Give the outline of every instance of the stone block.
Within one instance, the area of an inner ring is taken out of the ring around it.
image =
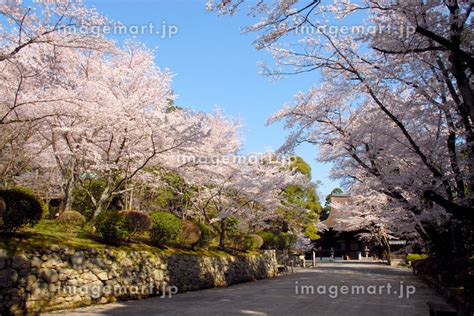
[[[31,259],[30,264],[31,265],[29,266],[38,268],[42,265],[43,261],[43,260],[36,256],[35,256]]]
[[[107,281],[109,278],[107,272],[103,271],[102,272],[96,273],[96,277],[97,276],[99,280],[103,281]]]
[[[11,260],[11,266],[12,268],[17,270],[21,269],[27,269],[29,265],[29,261],[27,257],[24,255],[16,255],[18,256],[13,256]]]
[[[18,280],[18,274],[14,269],[8,268],[9,269],[0,270],[0,288],[8,288],[14,285]]]
[[[55,283],[59,281],[59,276],[56,270],[48,268],[44,268],[39,271],[39,276],[46,281],[51,284],[51,283]]]
[[[71,257],[71,263],[73,267],[73,268],[77,269],[78,268],[82,268],[85,262],[85,257],[84,253],[80,252],[75,252]]]
[[[98,279],[96,275],[95,275],[91,272],[86,272],[81,275],[80,274],[80,279],[85,280],[83,281],[88,282],[97,281]]]
[[[30,274],[27,277],[26,282],[28,286],[30,286],[35,283],[37,279],[36,275]]]
[[[6,266],[6,258],[0,257],[0,269],[4,269]]]
[[[153,273],[153,277],[155,281],[162,281],[164,278],[164,274],[162,270],[154,270]]]

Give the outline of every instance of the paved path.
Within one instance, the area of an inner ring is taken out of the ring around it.
[[[84,308],[64,313],[68,315],[193,315],[328,315],[404,315],[428,315],[427,301],[443,300],[423,283],[412,276],[410,270],[371,264],[320,263],[317,269],[303,269],[294,274],[222,288],[204,290],[179,294],[169,298],[152,298],[144,300],[124,302]],[[410,295],[407,291],[416,292]],[[389,295],[387,287],[391,287]]]

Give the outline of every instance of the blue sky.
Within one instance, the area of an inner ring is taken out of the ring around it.
[[[252,44],[256,34],[243,34],[240,28],[251,23],[251,19],[244,14],[222,17],[206,11],[204,0],[85,0],[86,5],[95,7],[102,13],[115,21],[119,21],[129,27],[133,25],[145,25],[152,23],[157,31],[177,27],[179,33],[169,38],[147,32],[134,37],[151,48],[157,48],[156,63],[162,68],[168,67],[175,75],[173,82],[173,89],[179,96],[175,103],[181,106],[207,111],[211,111],[217,106],[223,109],[226,114],[240,117],[244,124],[242,131],[245,142],[244,153],[264,151],[269,148],[276,149],[283,143],[288,131],[284,130],[281,124],[266,126],[266,120],[286,102],[291,102],[295,93],[308,90],[319,77],[315,72],[276,81],[258,74],[257,61],[271,61],[268,52],[256,50]],[[313,180],[322,182],[319,189],[322,201],[338,183],[328,179],[330,165],[315,162],[317,154],[315,147],[308,145],[298,149],[297,153],[312,165]],[[120,35],[119,40],[127,37]]]

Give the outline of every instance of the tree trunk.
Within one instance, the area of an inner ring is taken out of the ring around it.
[[[388,265],[391,265],[391,250],[390,245],[387,238],[383,237],[382,238],[382,244],[384,255],[387,260]]]
[[[104,209],[107,209],[106,201],[110,198],[110,194],[109,191],[110,191],[109,187],[106,187],[102,193],[98,201],[97,200],[96,208],[94,214],[94,216],[96,216],[101,213]]]
[[[74,198],[74,192],[73,194],[74,186],[74,179],[69,179],[66,184],[64,190],[64,195],[63,197],[61,210],[64,211],[69,211],[72,209],[72,205]]]
[[[225,249],[225,225],[224,220],[221,220],[220,225],[220,229],[219,233],[220,237],[219,242],[219,249]]]

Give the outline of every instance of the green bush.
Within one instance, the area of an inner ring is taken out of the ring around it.
[[[102,238],[105,243],[114,244],[118,244],[122,241],[128,238],[129,232],[127,228],[127,224],[126,217],[122,214],[116,211],[110,210],[105,210],[98,214],[95,219],[94,224],[97,232]]]
[[[197,224],[186,220],[182,222],[182,230],[179,238],[180,242],[181,243],[188,246],[195,246],[199,240],[201,236],[202,232]]]
[[[26,225],[35,225],[41,220],[43,213],[43,206],[41,202],[29,189],[19,187],[8,190],[0,190],[0,196],[4,201],[6,206],[1,218],[1,223],[0,228],[5,231],[10,232],[15,231]]]
[[[253,250],[258,249],[262,246],[263,242],[263,238],[257,235],[246,235],[242,234],[244,235],[239,235],[233,236],[232,241],[235,247],[240,250],[245,251]]]
[[[270,231],[263,231],[256,233],[262,238],[263,242],[262,248],[265,249],[277,249],[278,247],[278,238],[275,234]]]
[[[130,211],[121,211],[120,214],[124,216],[126,220],[126,224],[127,230],[130,234],[129,238],[137,233],[144,232],[150,228],[152,223],[150,218],[146,213],[137,211],[132,211],[128,210]]]
[[[293,249],[295,245],[297,240],[297,236],[291,233],[285,232],[278,232],[266,231],[262,231],[257,233],[263,240],[262,249],[276,249],[283,250],[288,249]]]
[[[426,254],[417,254],[411,253],[406,256],[406,260],[409,262],[412,262],[418,260],[427,258],[429,256]]]
[[[255,248],[252,249],[258,249],[262,248],[264,242],[262,237],[256,234],[253,234],[249,235],[249,236],[254,239],[255,243]]]
[[[244,235],[233,235],[228,237],[228,240],[230,248],[234,248],[240,250],[246,250],[243,248],[245,248],[243,240],[244,240]]]
[[[17,186],[13,189],[19,192],[22,192],[33,197],[34,197],[40,202],[42,211],[42,218],[47,218],[49,215],[49,207],[47,203],[41,199],[37,197],[33,190],[27,187],[21,186]]]
[[[252,236],[250,235],[245,235],[243,239],[243,250],[247,251],[257,249],[258,247],[258,240]]]
[[[210,229],[207,225],[200,223],[198,223],[199,228],[201,232],[201,234],[199,239],[197,242],[197,246],[202,247],[208,247],[212,239],[212,234]]]
[[[180,219],[174,215],[170,213],[166,212],[154,212],[150,214],[150,216],[152,222],[152,226],[150,230],[150,240],[153,245],[160,247],[164,246],[169,243],[175,241],[179,235],[182,229],[182,224]]]
[[[71,228],[75,227],[79,227],[83,225],[86,221],[86,218],[80,213],[76,211],[63,211],[59,216],[57,220],[61,225]]]
[[[291,233],[289,233],[281,232],[278,236],[278,249],[285,250],[283,249],[287,249],[289,250],[294,248],[296,244],[297,238],[297,236]]]

